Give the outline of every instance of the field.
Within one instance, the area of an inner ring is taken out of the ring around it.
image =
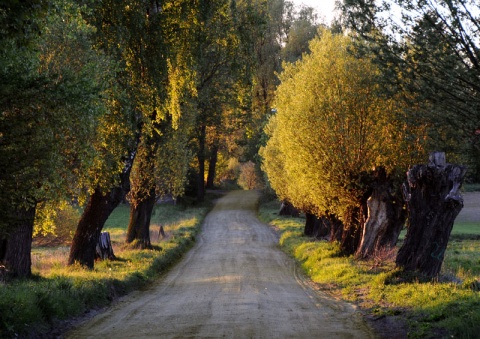
[[[395,268],[394,261],[395,253],[388,253],[368,261],[356,261],[351,257],[342,257],[336,245],[322,241],[313,241],[309,238],[302,236],[304,219],[278,216],[279,203],[275,201],[264,204],[260,207],[260,217],[263,221],[272,225],[281,233],[280,243],[284,249],[298,260],[306,275],[312,278],[318,288],[354,303],[364,312],[370,324],[386,337],[395,338],[455,337],[460,338],[476,338],[480,332],[480,192],[465,193],[465,206],[461,214],[457,218],[445,257],[441,275],[437,281],[425,281],[414,275],[404,273]]]

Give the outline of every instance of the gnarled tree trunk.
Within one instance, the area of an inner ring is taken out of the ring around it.
[[[36,207],[31,207],[29,208],[21,208],[16,211],[17,228],[3,241],[3,250],[2,248],[3,256],[1,260],[9,276],[14,277],[25,278],[31,276],[31,250],[33,229]]]
[[[396,262],[398,266],[410,271],[417,271],[432,278],[439,274],[454,221],[463,206],[463,199],[459,191],[466,171],[465,167],[446,163],[444,153],[437,152],[430,154],[429,165],[416,165],[407,172],[407,182],[405,186],[406,201],[409,214],[408,219],[408,228],[405,240],[397,255]]]
[[[336,217],[335,215],[329,214],[328,214],[327,218],[329,221],[330,232],[329,233],[329,238],[330,242],[339,242],[341,241],[344,227],[343,222]]]
[[[125,165],[123,171],[120,175],[120,184],[106,193],[102,192],[100,188],[96,188],[93,193],[89,198],[79,222],[73,238],[68,261],[68,265],[73,265],[75,262],[92,269],[94,266],[96,247],[100,234],[106,221],[112,212],[125,198],[130,189],[130,184],[129,180],[133,162],[136,154],[136,148],[130,152],[129,156],[125,161]]]
[[[376,173],[376,178],[372,194],[367,201],[368,214],[367,219],[364,225],[360,244],[356,254],[358,258],[364,259],[381,252],[390,250],[395,247],[400,232],[405,222],[406,214],[403,208],[403,200],[400,193],[392,194],[391,182],[388,178],[384,169],[380,168]]]
[[[155,190],[151,190],[149,196],[144,198],[144,199],[136,204],[132,204],[130,210],[130,218],[128,228],[127,230],[126,243],[136,242],[135,246],[142,249],[151,248],[150,231],[150,225],[151,217],[156,200]]]
[[[98,187],[90,197],[82,215],[73,238],[68,261],[68,265],[78,263],[89,268],[94,268],[95,255],[97,243],[104,225],[106,221],[114,209],[123,201],[126,192],[121,186],[113,189],[104,195]]]

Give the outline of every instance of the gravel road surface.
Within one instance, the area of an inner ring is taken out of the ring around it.
[[[311,288],[309,281],[300,274],[293,260],[285,255],[278,247],[278,237],[270,227],[257,221],[255,209],[258,199],[256,191],[234,191],[221,198],[206,218],[196,245],[181,262],[156,284],[147,290],[133,293],[122,299],[113,306],[67,334],[67,338],[85,338],[89,337],[108,338],[268,338],[371,338],[375,337],[360,315],[352,306]]]

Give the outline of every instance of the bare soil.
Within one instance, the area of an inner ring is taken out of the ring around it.
[[[374,334],[364,320],[362,313],[353,306],[316,289],[298,270],[294,261],[278,248],[278,237],[271,227],[259,222],[254,212],[259,197],[255,191],[235,191],[221,198],[206,219],[196,245],[177,266],[147,291],[137,292],[121,299],[111,307],[67,334],[67,338],[102,337],[114,338],[149,337],[174,338],[207,337],[261,338],[375,338]]]

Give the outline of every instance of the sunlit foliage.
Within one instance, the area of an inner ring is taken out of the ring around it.
[[[295,64],[286,65],[280,77],[281,83],[277,90],[276,115],[271,118],[266,130],[270,137],[266,147],[261,152],[264,159],[263,165],[272,186],[281,198],[290,200],[295,206],[321,215],[327,211],[342,217],[349,206],[357,206],[368,189],[369,175],[376,166],[384,166],[389,173],[406,169],[421,151],[423,138],[421,129],[409,124],[408,113],[400,98],[387,96],[380,85],[381,74],[369,58],[357,58],[348,51],[354,47],[349,37],[322,31],[321,38],[314,39],[310,45],[311,53]]]

